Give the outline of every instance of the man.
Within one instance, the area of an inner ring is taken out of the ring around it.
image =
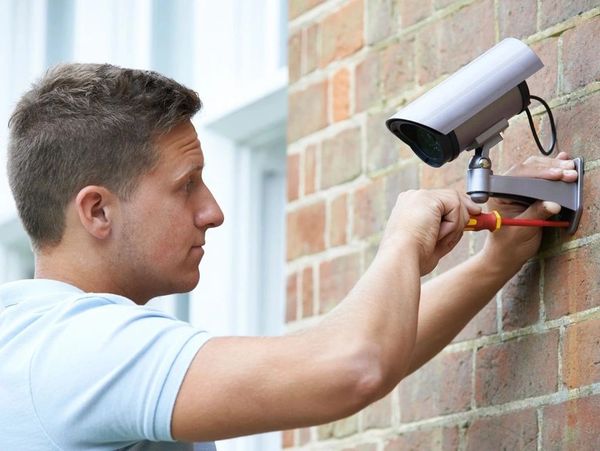
[[[153,441],[161,449],[185,447],[184,442],[207,441],[260,432],[307,426],[339,419],[353,413],[388,393],[400,380],[438,353],[539,248],[539,229],[504,229],[491,235],[481,253],[420,288],[420,281],[459,240],[470,215],[479,213],[481,208],[453,190],[411,191],[399,195],[373,263],[348,296],[321,323],[300,333],[281,337],[214,337],[161,313],[142,307],[152,296],[189,291],[196,286],[207,230],[223,223],[223,214],[202,178],[204,162],[200,143],[190,119],[202,106],[195,92],[157,73],[119,68],[109,65],[71,64],[54,67],[20,100],[11,119],[8,164],[9,179],[20,216],[32,242],[36,260],[36,278],[0,286],[0,362],[0,444],[2,449],[83,449],[150,448]],[[562,153],[557,159],[533,158],[511,170],[514,174],[569,181],[577,178],[571,161]],[[556,204],[536,203],[528,209],[494,200],[494,208],[525,217],[547,217],[559,210]]]

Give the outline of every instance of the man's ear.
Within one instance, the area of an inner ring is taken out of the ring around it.
[[[113,214],[115,211],[117,198],[111,191],[101,186],[89,185],[80,190],[75,199],[75,207],[80,221],[83,227],[93,236],[98,239],[104,239],[109,236],[113,225]]]

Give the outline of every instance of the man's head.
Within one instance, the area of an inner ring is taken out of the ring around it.
[[[132,193],[140,176],[148,171],[157,163],[159,156],[154,144],[157,135],[190,118],[201,108],[200,99],[195,92],[155,72],[125,69],[106,64],[67,64],[53,67],[21,98],[9,122],[8,171],[10,185],[23,223],[36,249],[58,244],[62,237],[65,225],[65,207],[81,188],[87,185],[102,185],[125,199]]]
[[[108,64],[67,64],[52,68],[19,101],[9,123],[8,175],[20,217],[37,253],[47,253],[62,246],[82,252],[99,255],[115,269],[114,279],[124,278],[116,284],[141,285],[122,289],[124,294],[139,298],[192,289],[197,281],[197,268],[202,251],[190,248],[203,243],[206,230],[223,222],[222,214],[210,192],[204,185],[197,169],[203,165],[203,155],[191,119],[202,105],[195,92],[155,72],[119,68]],[[188,271],[185,280],[177,280],[179,274],[171,271]],[[184,254],[191,250],[194,258]]]

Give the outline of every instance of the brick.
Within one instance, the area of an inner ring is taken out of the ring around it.
[[[413,62],[414,46],[414,40],[410,39],[391,44],[378,50],[371,51],[356,67],[356,111],[360,112],[385,99],[392,97],[404,90],[410,89],[414,84],[414,66]]]
[[[319,426],[317,430],[319,440],[325,440],[329,438],[340,438],[352,435],[358,431],[358,414],[324,425]]]
[[[462,177],[448,185],[447,188],[450,189],[454,190],[460,193],[466,193],[466,176]]]
[[[469,234],[463,234],[463,236],[457,245],[447,254],[441,258],[436,268],[436,274],[441,274],[456,266],[461,263],[465,261],[469,258]]]
[[[561,92],[568,93],[576,89],[584,86],[592,82],[600,80],[600,64],[598,64],[597,55],[598,36],[600,35],[600,16],[596,16],[588,21],[572,29],[565,32],[563,36],[562,54],[563,64],[563,72]]]
[[[350,100],[349,96],[350,90],[350,74],[347,68],[343,68],[334,73],[331,81],[332,95],[332,105],[331,109],[332,113],[332,118],[334,122],[340,121],[346,119],[350,116]]]
[[[324,238],[325,228],[325,203],[321,201],[312,204],[306,205],[287,213],[287,259],[292,260],[303,255],[316,253],[324,250],[325,246]]]
[[[289,83],[292,84],[300,78],[302,70],[301,68],[302,60],[302,40],[303,30],[299,30],[291,35],[288,40],[288,67]]]
[[[381,82],[381,93],[386,99],[397,94],[402,90],[406,90],[410,88],[414,85],[414,40],[404,40],[386,47],[379,53],[380,61],[379,66]]]
[[[569,314],[590,309],[600,305],[600,280],[598,276],[598,269],[600,265],[600,243],[596,242],[546,259],[544,271],[544,300],[547,319],[553,320]]]
[[[538,429],[536,412],[533,408],[492,417],[476,418],[469,426],[466,432],[466,451],[477,451],[489,449],[493,443],[493,449],[532,451],[537,451],[537,435]]]
[[[600,216],[598,212],[600,208],[600,170],[596,169],[594,171],[586,171],[583,189],[583,208],[579,226],[577,232],[568,238],[575,239],[585,237],[597,233],[600,228]]]
[[[344,255],[321,263],[319,269],[319,313],[326,313],[343,300],[360,277],[360,254],[356,253]]]
[[[282,432],[282,447],[285,448],[290,448],[294,446],[294,431],[292,430],[287,430]]]
[[[415,165],[408,165],[400,168],[389,173],[385,176],[385,195],[386,203],[385,214],[387,218],[396,204],[398,196],[402,192],[419,188],[419,180],[418,167]]]
[[[320,441],[326,440],[333,437],[333,423],[326,423],[328,424],[319,425],[317,428],[317,439]]]
[[[482,309],[462,330],[454,339],[453,342],[459,342],[495,334],[497,331],[497,327],[496,323],[497,313],[496,303],[492,299]]]
[[[537,2],[533,1],[511,0],[504,0],[498,3],[498,19],[500,39],[508,37],[514,37],[522,39],[535,33],[537,28]]]
[[[358,419],[359,415],[356,414],[349,417],[333,422],[333,436],[338,438],[346,437],[355,434],[358,430]]]
[[[360,49],[363,44],[363,18],[364,6],[362,0],[352,0],[342,4],[340,8],[329,15],[320,23],[321,37],[321,51],[319,57],[319,67],[325,67],[331,62],[348,56]]]
[[[600,382],[600,319],[594,319],[583,322],[572,324],[567,327],[565,336],[563,357],[564,381],[568,388],[574,388]]]
[[[446,427],[442,428],[434,428],[402,433],[397,437],[385,443],[384,451],[414,451],[431,450],[454,451],[459,449],[459,435],[457,427]]]
[[[306,147],[304,151],[304,194],[307,195],[314,193],[316,191],[317,183],[316,176],[317,178],[317,145],[311,144]]]
[[[287,276],[286,291],[286,323],[292,322],[297,320],[297,305],[298,301],[297,290],[297,275],[298,274],[294,273]]]
[[[293,19],[308,11],[321,3],[325,0],[289,0],[288,5],[288,15],[289,19]]]
[[[396,0],[367,0],[366,33],[366,42],[371,45],[388,37],[398,29],[399,21],[399,2]]]
[[[541,0],[540,5],[541,30],[542,30],[550,26],[580,14],[598,5],[597,0],[571,0],[567,1],[563,0]]]
[[[379,178],[368,183],[355,190],[353,194],[354,204],[352,237],[360,239],[370,236],[383,230],[387,216],[386,215],[386,208],[384,184],[383,178]]]
[[[305,63],[303,69],[303,76],[313,71],[318,67],[319,55],[319,24],[313,24],[307,28],[306,33],[306,44]]]
[[[558,364],[558,331],[553,330],[544,334],[521,337],[510,341],[485,347],[477,351],[476,364],[475,398],[478,406],[489,406],[554,392],[557,388]]]
[[[347,243],[348,206],[348,195],[344,193],[334,199],[329,205],[330,211],[329,242],[332,247],[339,246]]]
[[[299,430],[298,436],[298,440],[297,445],[301,446],[305,445],[311,441],[311,432],[310,428],[303,428]]]
[[[600,429],[600,395],[590,396],[591,397],[571,400],[557,405],[543,407],[543,421],[542,450],[547,451],[567,451],[594,450],[600,448],[600,439],[598,433]]]
[[[374,104],[381,100],[379,89],[380,82],[379,79],[379,56],[376,52],[372,51],[367,54],[364,60],[358,63],[355,70],[355,109],[357,113],[367,109]]]
[[[361,412],[362,418],[362,428],[366,430],[374,428],[383,429],[391,426],[392,414],[392,405],[391,394],[370,405]]]
[[[435,168],[430,166],[419,160],[419,166],[421,169],[421,187],[429,189],[438,188],[448,188],[459,181],[466,181],[467,170],[469,161],[473,154],[472,152],[462,152],[458,158],[448,163],[441,168]],[[492,155],[492,161],[494,161],[494,156]]]
[[[472,244],[473,255],[474,255],[480,252],[484,247],[486,241],[489,236],[489,233],[485,232],[483,233],[473,233],[470,235]]]
[[[600,93],[595,93],[574,103],[562,106],[553,110],[556,124],[559,150],[567,152],[573,157],[581,156],[587,161],[598,159],[597,144],[600,140],[600,127],[597,126],[597,117],[600,117]],[[545,118],[543,122],[547,122]]]
[[[448,6],[457,0],[434,0],[434,6],[436,10],[442,9]]]
[[[544,64],[544,67],[527,80],[528,87],[531,93],[543,98],[548,102],[557,95],[558,85],[558,38],[554,37],[553,36],[531,45],[532,50],[538,55]]]
[[[287,156],[287,198],[288,202],[298,199],[299,193],[300,165],[300,154],[291,154]]]
[[[328,121],[327,108],[327,81],[325,80],[313,84],[301,90],[293,92],[289,95],[288,136],[288,142],[292,142],[304,136],[314,132],[326,126]]]
[[[400,14],[400,23],[403,28],[406,28],[419,22],[425,19],[433,14],[433,0],[402,0],[399,2]]]
[[[472,355],[472,351],[461,351],[457,352],[440,354],[416,372],[404,379],[399,385],[400,401],[400,416],[403,423],[421,420],[430,417],[470,410],[471,389]]]
[[[351,180],[357,177],[361,172],[361,135],[359,126],[343,131],[323,142],[321,153],[321,188],[328,188]]]
[[[366,134],[367,162],[367,172],[370,173],[384,168],[396,163],[401,160],[413,157],[413,151],[392,133],[388,129],[384,122],[395,113],[392,111],[387,111],[382,113],[372,113],[367,116]]]
[[[377,444],[375,443],[362,443],[364,444],[359,444],[351,447],[343,448],[343,451],[377,451]]]
[[[366,268],[370,266],[374,259],[377,254],[379,247],[379,239],[375,239],[373,240],[369,240],[366,248],[364,251],[363,257],[364,267]]]
[[[486,0],[473,3],[419,30],[416,36],[416,56],[415,65],[417,69],[416,80],[419,85],[423,85],[435,80],[444,74],[452,73],[493,46],[495,42],[494,5],[493,0]],[[477,35],[477,39],[472,38]]]
[[[541,155],[534,140],[529,123],[524,113],[511,121],[509,127],[503,134],[504,138],[500,158],[497,157],[498,148],[492,149],[490,156],[492,160],[494,173],[503,174],[513,166],[525,161],[528,157]],[[534,125],[543,145],[547,148],[549,145],[549,139],[545,135],[541,129],[540,116],[536,114],[533,118]]]
[[[540,266],[539,261],[535,260],[527,263],[523,267],[504,287],[501,292],[502,306],[502,319],[503,329],[508,331],[535,324],[539,320],[540,310],[540,292],[539,288],[540,282]]]
[[[306,318],[310,317],[314,315],[314,291],[313,274],[313,270],[311,266],[304,268],[302,275],[302,318]]]

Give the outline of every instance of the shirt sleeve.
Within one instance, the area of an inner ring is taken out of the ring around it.
[[[78,299],[55,312],[50,325],[46,327],[30,363],[30,383],[32,402],[41,425],[51,440],[60,447],[93,449],[102,445],[119,445],[140,440],[173,441],[170,428],[173,409],[178,392],[186,372],[197,351],[209,338],[208,334],[161,312],[131,304],[115,303],[99,296]]]

